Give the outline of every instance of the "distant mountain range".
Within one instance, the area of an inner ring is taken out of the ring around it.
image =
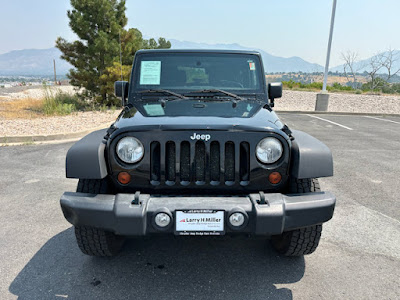
[[[16,50],[4,54],[0,54],[0,76],[35,75],[53,75],[53,58],[56,62],[57,75],[66,75],[72,67],[70,64],[60,58],[61,52],[56,48],[51,48],[47,49],[36,49]],[[200,43],[170,39],[173,49],[216,49],[239,50],[257,50],[262,56],[266,73],[267,72],[322,72],[324,68],[318,64],[308,62],[299,57],[294,57],[286,58],[272,55],[260,49],[255,49],[242,46],[238,44],[212,44]],[[365,66],[358,72],[362,72],[369,69],[367,65],[368,59],[357,62],[357,66]],[[333,71],[343,72],[343,66],[339,66],[329,69]],[[400,68],[400,60],[396,62],[396,67]],[[400,55],[400,51],[396,52]]]
[[[298,71],[306,72],[319,72],[323,71],[324,67],[318,64],[308,62],[299,57],[294,57],[286,58],[272,55],[264,51],[264,50],[245,47],[235,43],[233,44],[211,44],[182,41],[171,39],[170,40],[172,47],[170,48],[181,49],[210,49],[233,50],[254,50],[259,52],[262,56],[265,72],[300,72]]]
[[[47,49],[34,49],[16,50],[0,55],[0,76],[21,75],[53,75],[53,58],[56,62],[56,70],[58,75],[65,75],[72,66],[68,63],[60,58],[61,52],[56,48],[51,48]]]

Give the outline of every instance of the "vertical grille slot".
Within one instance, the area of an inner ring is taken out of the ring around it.
[[[198,182],[204,182],[205,180],[205,158],[206,160],[205,146],[204,142],[200,141],[197,141],[195,145],[195,181]]]
[[[160,143],[158,142],[152,142],[150,146],[150,151],[151,155],[150,159],[151,169],[151,181],[154,182],[158,182],[159,184],[161,177],[161,158],[160,160],[161,150]]]
[[[228,182],[234,182],[235,180],[235,146],[233,142],[226,142],[225,145],[225,181]]]
[[[210,180],[214,182],[219,182],[220,180],[220,147],[219,142],[213,141],[210,146]]]
[[[183,181],[189,182],[190,180],[190,143],[186,141],[181,143],[180,156],[180,180]]]
[[[165,155],[166,179],[168,181],[172,181],[174,182],[176,178],[176,168],[175,170],[176,162],[176,152],[175,143],[170,141],[166,143],[166,151]]]
[[[249,177],[250,171],[250,148],[249,143],[243,141],[240,145],[240,181],[249,181],[250,175]]]

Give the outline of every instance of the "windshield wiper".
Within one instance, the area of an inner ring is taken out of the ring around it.
[[[150,90],[145,90],[138,92],[143,94],[148,93],[156,93],[168,95],[176,97],[182,99],[188,99],[185,96],[177,93],[172,92],[172,91],[161,89],[148,89]]]
[[[237,95],[223,90],[217,89],[203,89],[205,90],[193,91],[186,94],[190,94],[188,95],[193,94],[222,94],[228,96],[237,100],[243,100],[243,98]]]

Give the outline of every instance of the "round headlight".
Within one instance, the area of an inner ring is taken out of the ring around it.
[[[137,139],[133,137],[123,137],[118,143],[116,147],[116,151],[118,156],[123,162],[128,163],[135,163],[139,161],[143,158],[144,152],[144,148],[141,142]]]
[[[270,164],[275,162],[279,160],[282,155],[283,151],[283,148],[281,142],[277,139],[272,137],[268,137],[260,141],[256,148],[256,155],[259,160],[263,163]]]

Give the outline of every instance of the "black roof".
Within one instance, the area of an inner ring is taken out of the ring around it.
[[[141,49],[143,50],[139,50],[135,53],[139,54],[146,53],[216,53],[235,54],[245,54],[260,55],[260,53],[256,51],[242,50],[231,50],[211,49]]]

